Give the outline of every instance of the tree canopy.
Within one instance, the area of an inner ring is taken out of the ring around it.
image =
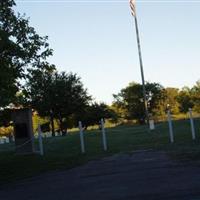
[[[19,80],[25,78],[31,69],[36,68],[40,68],[45,67],[46,59],[48,56],[52,55],[52,51],[49,47],[48,41],[48,36],[42,37],[37,34],[34,28],[29,25],[29,20],[25,16],[14,12],[13,7],[17,4],[15,4],[14,0],[8,0],[4,1],[0,1],[0,72],[0,107],[4,107],[15,100],[15,96],[21,85]]]
[[[95,125],[99,124],[101,119],[106,119],[117,120],[117,115],[114,111],[114,110],[109,107],[109,106],[104,103],[99,103],[95,102],[85,107],[83,111],[82,109],[82,112],[79,112],[76,118],[76,121],[80,121],[79,120],[83,122],[83,126],[87,129],[88,126]]]
[[[120,107],[125,111],[125,118],[128,119],[137,119],[139,122],[144,123],[145,119],[145,111],[143,99],[142,85],[134,82],[130,83],[127,87],[122,89],[118,94],[113,95],[115,100],[114,101],[115,106]],[[164,88],[159,84],[157,83],[146,83],[146,93],[148,104],[148,109],[150,113],[154,113],[155,110],[158,106],[160,101],[164,98],[163,93]]]
[[[63,72],[59,73],[55,70],[54,71],[50,66],[49,70],[34,70],[29,78],[27,83],[23,92],[27,100],[27,104],[33,108],[38,112],[40,116],[47,117],[51,116],[51,122],[53,119],[57,119],[60,125],[60,130],[66,129],[65,123],[67,119],[84,109],[88,105],[91,98],[87,93],[87,89],[84,89],[83,85],[80,79],[76,74]]]

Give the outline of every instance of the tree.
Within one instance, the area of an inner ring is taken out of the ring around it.
[[[180,111],[185,113],[189,111],[188,110],[189,108],[193,108],[195,112],[200,112],[200,81],[197,81],[195,85],[191,88],[187,87],[182,88],[182,89],[179,93],[178,98],[177,98],[180,105]]]
[[[53,135],[54,135],[54,119],[57,119],[59,123],[60,129],[64,133],[67,131],[66,122],[70,117],[84,109],[85,106],[87,106],[91,98],[87,93],[87,90],[84,88],[82,83],[77,75],[72,73],[66,74],[65,72],[59,73],[50,67],[49,66],[49,70],[37,70],[33,71],[26,85],[26,89],[24,92],[25,95],[29,100],[28,104],[38,112],[40,116],[50,117]]]
[[[51,65],[50,65],[40,69],[31,70],[31,72],[29,75],[22,92],[18,99],[16,100],[26,107],[30,107],[36,110],[41,117],[49,117],[51,122],[52,129],[52,133],[53,137],[55,135],[54,124],[54,116],[52,111],[52,107],[54,104],[54,100],[53,102],[54,96],[52,87],[53,81],[53,75],[55,72],[55,67]]]
[[[179,112],[179,107],[180,107],[179,103],[177,99],[179,94],[179,89],[177,88],[171,88],[169,87],[165,89],[165,97],[166,95],[165,102],[165,106],[169,106],[172,113],[174,114],[178,114]]]
[[[55,99],[53,112],[58,120],[59,120],[60,128],[65,134],[67,127],[63,124],[67,125],[66,121],[69,120],[70,117],[74,115],[88,105],[91,98],[87,93],[87,90],[85,90],[81,81],[80,82],[80,77],[79,77],[75,74],[71,73],[67,74],[63,72],[59,74],[55,72],[55,78],[53,86],[54,88],[55,95],[54,99]]]
[[[86,130],[88,126],[96,125],[99,124],[101,119],[111,119],[116,120],[117,116],[115,112],[110,108],[109,107],[109,106],[104,103],[97,103],[95,102],[85,107],[85,109],[81,112],[78,113],[77,120],[75,121],[82,121],[84,126]]]
[[[125,118],[128,119],[137,119],[140,123],[144,123],[145,119],[145,112],[143,99],[142,86],[141,84],[135,83],[134,82],[129,84],[129,86],[121,90],[117,95],[113,95],[115,100],[114,101],[115,106],[117,106],[122,109],[125,110]],[[164,89],[160,84],[156,83],[146,83],[145,88],[146,86],[146,93],[148,104],[148,109],[150,113],[154,114],[155,110],[158,106],[160,101],[164,98],[163,91]]]
[[[11,118],[11,110],[9,109],[3,109],[5,110],[1,110],[0,113],[0,128],[2,126],[6,127],[10,126]]]
[[[179,106],[180,112],[187,113],[189,108],[193,108],[194,107],[194,103],[192,97],[192,92],[190,88],[188,87],[184,87],[179,93],[177,99],[178,103],[179,101]]]
[[[194,105],[194,109],[196,112],[200,112],[200,81],[197,81],[195,85],[193,86],[191,90],[192,96],[192,100]]]
[[[15,100],[15,93],[20,89],[20,84],[19,80],[25,78],[31,68],[41,68],[44,64],[47,57],[52,54],[52,50],[49,49],[49,45],[47,42],[48,37],[42,37],[37,34],[34,28],[29,25],[29,20],[25,18],[25,15],[16,14],[13,9],[14,6],[16,6],[14,0],[8,0],[4,1],[0,1],[0,73],[0,107],[4,107]]]

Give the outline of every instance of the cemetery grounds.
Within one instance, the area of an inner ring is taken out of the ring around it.
[[[106,134],[108,147],[108,151],[104,152],[102,145],[102,136],[100,130],[89,130],[84,132],[86,154],[82,154],[80,144],[79,132],[70,132],[65,136],[60,136],[48,138],[43,138],[44,150],[44,156],[37,155],[16,155],[14,149],[14,144],[12,143],[0,145],[0,185],[8,183],[52,171],[59,171],[68,169],[85,164],[89,161],[99,159],[117,154],[131,154],[139,150],[150,150],[166,152],[172,159],[188,161],[194,160],[198,162],[200,159],[200,119],[195,117],[194,121],[196,134],[196,140],[192,140],[191,129],[189,119],[179,120],[173,121],[174,139],[174,143],[171,145],[169,138],[168,122],[163,122],[157,123],[154,131],[149,131],[148,127],[144,125],[141,126],[137,125],[121,125],[111,128],[106,128]],[[38,148],[38,142],[35,138],[35,144]]]

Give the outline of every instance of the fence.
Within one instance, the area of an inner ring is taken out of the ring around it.
[[[105,126],[105,123],[103,119],[101,119],[100,124],[100,131],[93,131],[97,133],[94,137],[98,137],[98,146],[94,147],[106,151],[116,149],[128,149],[128,145],[132,148],[140,147],[141,148],[145,147],[154,142],[158,144],[167,144],[180,142],[184,140],[191,141],[199,140],[198,134],[200,131],[200,125],[196,118],[193,118],[193,114],[191,108],[188,112],[188,116],[187,119],[180,121],[174,121],[173,117],[168,110],[166,117],[167,121],[163,123],[157,123],[155,124],[151,119],[150,126],[151,131],[147,131],[149,128],[142,126],[124,126],[115,128],[111,128],[107,129]],[[80,138],[76,137],[76,144],[75,142],[72,144],[79,146],[80,152],[84,154],[90,151],[88,145],[91,146],[89,142],[91,143],[95,140],[91,140],[88,142],[85,142],[88,136],[82,126],[82,122],[79,122],[79,137]],[[34,139],[39,142],[37,142],[40,155],[44,155],[46,153],[43,149],[43,138],[51,138],[52,136],[51,132],[46,132],[36,131]],[[0,145],[7,144],[14,141],[5,136],[0,138]],[[61,136],[61,133],[56,132],[55,136],[57,137]],[[62,138],[67,141],[67,136]],[[134,135],[136,137],[131,137]],[[52,141],[54,140],[52,137]]]

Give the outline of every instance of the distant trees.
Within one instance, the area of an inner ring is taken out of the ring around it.
[[[189,108],[193,108],[194,111],[199,112],[200,112],[200,81],[197,81],[195,85],[191,88],[187,87],[182,88],[178,95],[177,100],[179,102],[180,106],[180,108],[179,106],[181,112],[185,113],[187,112]]]
[[[192,94],[192,98],[194,105],[195,106],[193,106],[195,111],[198,112],[200,112],[200,81],[197,81],[195,85],[193,86],[191,90]]]
[[[165,88],[157,83],[146,83],[146,91],[148,106],[149,113],[155,116],[160,117],[164,116],[166,113],[166,109],[170,109],[173,114],[185,113],[189,111],[187,110],[192,107],[195,112],[200,112],[200,81],[196,81],[198,82],[191,88],[187,87],[183,87],[181,90],[177,88]],[[142,85],[137,83],[130,83],[128,87],[123,88],[118,94],[114,94],[114,101],[112,106],[117,113],[121,118],[130,119],[135,119],[139,122],[143,124],[145,115],[144,108],[143,96],[142,91]]]
[[[45,61],[48,56],[52,55],[52,51],[49,47],[49,45],[47,41],[48,37],[42,37],[37,34],[34,28],[29,25],[29,21],[24,15],[16,14],[13,9],[15,5],[14,0],[7,0],[5,1],[0,1],[0,107],[4,107],[11,103],[15,102],[16,93],[19,89],[21,84],[20,79],[26,78],[26,76],[29,72],[30,69],[44,67]]]
[[[169,87],[165,88],[165,104],[167,108],[168,106],[173,114],[178,114],[179,112],[179,108],[180,106],[178,100],[177,102],[177,98],[179,95],[179,89],[177,88],[176,88]]]
[[[179,108],[180,112],[185,113],[187,113],[189,108],[193,108],[194,106],[194,102],[192,96],[192,92],[190,88],[188,87],[184,87],[179,93],[177,97],[177,100],[179,104]]]
[[[79,120],[83,122],[83,126],[84,126],[86,130],[88,126],[96,125],[99,124],[101,119],[109,119],[115,121],[116,121],[118,116],[117,115],[114,110],[109,107],[109,106],[104,103],[97,103],[95,102],[89,105],[84,108],[83,112],[79,112],[77,117],[77,121],[79,121]]]

